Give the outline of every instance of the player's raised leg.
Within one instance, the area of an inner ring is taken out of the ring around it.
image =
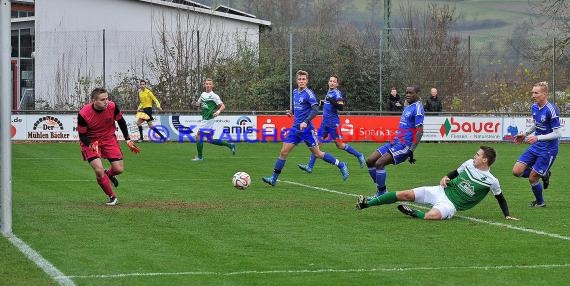
[[[321,151],[318,146],[314,146],[309,148],[314,156],[318,158],[319,158],[330,164],[334,165],[338,167],[342,177],[345,181],[347,180],[349,176],[349,172],[347,164],[337,159],[332,155],[328,153],[324,152]]]
[[[342,139],[339,138],[335,140],[335,143],[338,149],[343,150],[352,155],[356,157],[359,163],[360,168],[364,168],[365,164],[366,166],[366,161],[363,154],[359,152],[350,145],[346,143],[343,142]]]

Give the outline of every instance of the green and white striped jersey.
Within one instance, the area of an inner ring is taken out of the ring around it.
[[[217,94],[212,91],[213,92],[202,92],[201,96],[200,96],[199,100],[201,111],[202,119],[204,120],[208,120],[214,118],[213,114],[215,111],[218,105],[222,103],[221,99],[220,98]]]
[[[500,185],[498,179],[495,177],[488,171],[479,170],[474,166],[473,159],[470,159],[462,164],[456,171],[460,174],[449,182],[444,190],[446,195],[459,211],[470,209],[479,203],[487,194],[490,190],[495,196],[501,193]]]

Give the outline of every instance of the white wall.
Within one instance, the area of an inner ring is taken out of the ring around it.
[[[259,39],[259,20],[245,21],[240,17],[220,17],[218,12],[201,9],[202,13],[135,0],[36,0],[36,35],[35,52],[36,66],[36,100],[45,100],[51,107],[67,104],[71,106],[81,105],[83,99],[74,95],[80,93],[86,96],[85,91],[94,87],[94,78],[103,79],[103,29],[105,29],[105,79],[108,88],[117,84],[120,79],[129,76],[154,78],[148,63],[153,59],[153,38],[156,38],[163,19],[167,30],[175,29],[181,14],[182,22],[189,23],[181,29],[200,30],[201,58],[207,60],[209,51],[215,50],[214,45],[222,38],[222,55],[234,51],[237,35],[257,46]],[[90,79],[90,83],[76,84],[82,78]],[[60,102],[55,101],[55,94],[66,95],[58,97]]]

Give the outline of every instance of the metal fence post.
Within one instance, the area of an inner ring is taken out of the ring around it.
[[[103,88],[106,88],[106,40],[105,29],[103,29],[102,34],[102,53],[103,51],[102,60],[103,74],[102,76]]]
[[[553,104],[556,105],[556,60],[556,37],[553,37],[553,41],[552,44],[553,48],[552,63],[552,87],[551,89],[554,95],[553,98]]]

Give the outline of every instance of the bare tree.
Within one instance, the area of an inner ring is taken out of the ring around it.
[[[400,6],[402,17],[401,23],[397,24],[402,28],[396,29],[392,32],[392,40],[386,53],[390,54],[390,62],[385,64],[390,68],[384,72],[391,73],[388,82],[394,86],[398,86],[416,83],[420,85],[426,95],[430,87],[436,87],[443,95],[444,107],[447,112],[456,108],[454,102],[462,102],[469,99],[469,95],[464,92],[464,85],[466,81],[466,54],[461,46],[462,41],[460,37],[452,32],[452,28],[457,19],[455,9],[449,5],[442,5],[430,4],[426,9],[420,9],[408,2]]]
[[[172,19],[166,19],[163,14],[153,22],[157,34],[152,38],[153,54],[153,59],[150,64],[151,68],[155,73],[158,83],[155,88],[163,99],[165,105],[178,109],[189,109],[197,97],[201,89],[205,74],[212,71],[223,51],[224,35],[224,25],[213,23],[212,17],[205,17],[200,15],[192,14],[185,10],[180,10],[176,16],[173,28],[166,24]]]

